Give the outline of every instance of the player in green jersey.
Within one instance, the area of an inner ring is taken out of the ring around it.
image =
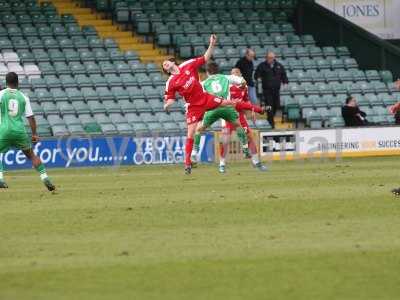
[[[192,154],[192,161],[197,162],[197,154],[199,150],[199,146],[201,137],[201,133],[211,126],[215,122],[222,119],[235,125],[236,127],[236,132],[242,145],[243,152],[246,157],[250,157],[247,136],[245,130],[241,127],[238,114],[236,110],[233,106],[224,106],[206,112],[202,122],[197,128],[194,140],[194,150]],[[246,85],[246,81],[241,77],[233,75],[228,75],[218,74],[219,69],[217,64],[215,62],[211,62],[206,65],[207,76],[208,76],[206,80],[202,82],[204,90],[209,93],[224,99],[230,99],[230,95],[229,88],[231,84],[238,85]]]
[[[18,90],[18,74],[11,72],[6,75],[6,80],[7,88],[0,91],[0,153],[5,153],[11,148],[16,148],[20,150],[25,154],[27,158],[31,160],[34,167],[39,173],[42,181],[49,191],[54,191],[55,187],[52,183],[47,174],[44,166],[39,157],[34,154],[31,142],[26,131],[23,118],[27,117],[32,133],[32,142],[35,143],[39,140],[36,130],[36,123],[29,100],[22,92]],[[0,188],[8,188],[8,186],[5,182],[3,172],[4,171],[2,162],[0,160]]]

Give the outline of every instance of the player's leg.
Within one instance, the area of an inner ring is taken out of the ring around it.
[[[41,179],[43,183],[49,191],[54,191],[55,187],[48,176],[44,165],[38,156],[35,155],[32,149],[32,148],[26,150],[22,150],[23,152],[29,160],[31,160],[33,167],[38,171],[40,175],[40,179]]]
[[[233,125],[230,123],[226,122],[226,124],[223,128],[221,132],[220,153],[219,173],[225,173],[226,171],[226,157],[229,150],[229,147],[230,137],[232,133],[233,129]]]
[[[220,119],[221,115],[221,109],[219,108],[215,108],[217,109],[207,111],[204,115],[203,120],[199,122],[197,127],[196,130],[194,138],[194,149],[191,156],[192,162],[197,163],[197,157],[199,153],[200,149],[200,146],[201,136],[207,128],[209,128],[212,124]]]
[[[0,161],[0,188],[8,188],[8,186],[4,180],[4,170],[2,161]]]
[[[242,127],[243,128],[244,128],[247,135],[248,140],[249,144],[249,148],[251,156],[252,163],[254,167],[261,171],[266,171],[267,169],[260,161],[259,156],[257,151],[257,147],[251,130],[248,123],[246,116],[243,112],[239,114],[239,121]]]
[[[194,137],[198,123],[197,121],[193,121],[187,124],[187,135],[185,147],[185,173],[187,174],[191,174],[192,163],[191,159],[191,155],[193,148],[194,141]]]
[[[223,118],[224,120],[233,124],[234,129],[242,146],[242,150],[246,158],[250,158],[250,155],[248,147],[248,142],[247,135],[244,129],[241,125],[239,119],[237,111],[233,109],[231,110],[226,110],[225,114]]]
[[[2,160],[0,160],[0,188],[8,188],[8,186],[5,181],[4,178],[4,169]],[[9,148],[7,140],[0,138],[0,153],[4,153],[3,154],[7,152]]]

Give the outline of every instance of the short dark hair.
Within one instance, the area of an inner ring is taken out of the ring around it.
[[[14,72],[9,72],[6,76],[6,82],[7,86],[16,87],[18,86],[18,75]]]
[[[350,101],[354,99],[354,97],[352,96],[348,96],[345,101],[346,104],[349,104]]]
[[[217,74],[219,71],[219,67],[217,63],[213,61],[209,62],[206,66],[206,70],[208,74]]]
[[[161,63],[161,68],[164,74],[169,75],[171,75],[170,72],[166,71],[163,66],[163,63]],[[175,57],[172,57],[166,60],[173,62],[177,62],[176,61]]]

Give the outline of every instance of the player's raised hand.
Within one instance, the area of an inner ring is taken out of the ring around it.
[[[38,135],[32,135],[32,143],[36,143],[39,142],[40,139]]]
[[[214,34],[213,33],[210,37],[210,41],[208,42],[210,42],[210,46],[215,46],[217,42],[217,36]]]

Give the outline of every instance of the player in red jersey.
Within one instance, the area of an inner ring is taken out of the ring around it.
[[[235,107],[239,114],[239,120],[241,125],[246,132],[248,139],[249,148],[251,156],[252,161],[254,166],[261,171],[266,171],[267,169],[260,161],[258,156],[257,149],[253,136],[246,117],[246,111],[251,111],[252,113],[253,120],[255,120],[255,113],[263,114],[265,112],[264,109],[259,106],[252,104],[249,98],[247,86],[231,85],[230,90],[230,98],[236,102],[237,102]],[[225,159],[228,152],[230,137],[233,131],[235,131],[235,125],[228,122],[226,122],[224,127],[222,131],[223,137],[223,141],[220,146],[220,172],[223,173],[225,172],[225,166],[226,162]],[[231,71],[231,75],[242,77],[241,71],[237,68],[233,68]]]
[[[233,101],[223,99],[204,92],[199,79],[198,70],[202,65],[209,61],[211,57],[216,44],[217,39],[216,35],[211,35],[208,49],[203,56],[188,60],[177,66],[174,59],[165,60],[162,64],[163,71],[171,76],[166,82],[164,110],[168,111],[168,108],[176,101],[175,94],[178,93],[184,98],[187,104],[186,120],[187,124],[187,136],[185,148],[185,173],[190,175],[192,165],[191,158],[191,154],[193,147],[194,139],[193,139],[198,123],[202,120],[204,115],[207,110],[211,110],[221,105],[232,105]]]

